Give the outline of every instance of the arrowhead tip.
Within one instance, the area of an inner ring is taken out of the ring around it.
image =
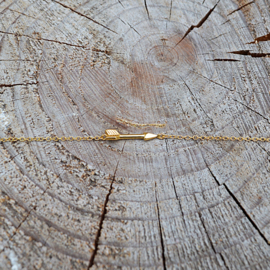
[[[156,134],[148,133],[146,133],[144,137],[144,140],[150,140],[155,138],[158,136]]]

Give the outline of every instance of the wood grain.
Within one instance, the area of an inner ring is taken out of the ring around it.
[[[106,1],[36,0],[5,0],[0,2],[0,136],[69,136],[102,135],[107,128],[117,128],[122,133],[139,133],[144,132],[189,135],[270,136],[270,3],[266,0],[232,0],[224,1],[210,0],[190,1],[176,0],[112,0]],[[0,145],[0,225],[0,269],[266,269],[270,269],[270,174],[270,144],[262,142],[200,141],[182,141],[165,139],[148,141],[38,142],[4,143]],[[166,124],[164,128],[142,126],[145,122]]]

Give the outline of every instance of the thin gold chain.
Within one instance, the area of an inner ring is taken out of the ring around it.
[[[0,143],[3,142],[34,142],[32,141],[40,142],[44,141],[48,142],[53,141],[55,142],[60,141],[97,141],[106,140],[107,136],[108,135],[104,134],[100,136],[91,136],[81,137],[79,136],[75,137],[71,136],[67,137],[66,136],[60,137],[56,136],[52,137],[18,137],[0,138]],[[270,142],[270,136],[269,138],[263,137],[240,137],[230,136],[232,137],[226,136],[203,136],[195,135],[191,136],[175,135],[168,135],[161,133],[157,135],[157,139],[167,139],[190,140],[195,140],[193,141],[201,140],[205,140],[210,141],[208,140],[219,141],[253,141]]]
[[[204,140],[227,141],[255,141],[270,142],[270,138],[260,137],[240,137],[230,136],[232,137],[226,136],[200,136],[196,135],[190,136],[174,135],[158,134],[157,138],[160,139],[165,139],[167,138],[172,139],[176,139],[183,140],[181,139],[188,140]]]
[[[49,142],[52,141],[91,141],[96,140],[94,141],[104,140],[106,139],[106,135],[104,134],[100,136],[96,136],[78,137],[74,137],[72,136],[68,137],[62,136],[64,137],[56,137],[58,136],[52,137],[14,137],[4,138],[0,138],[0,142],[16,142],[18,141],[23,142],[27,142],[38,141],[36,142],[45,141]]]

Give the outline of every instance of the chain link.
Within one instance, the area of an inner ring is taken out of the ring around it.
[[[175,139],[182,140],[182,139],[189,140],[204,140],[227,141],[255,141],[253,142],[259,141],[266,142],[270,142],[270,136],[269,138],[263,137],[240,137],[230,136],[232,137],[224,136],[202,136],[196,135],[190,136],[174,135],[170,135],[162,134],[163,133],[157,135],[158,140],[159,139]]]
[[[27,142],[38,141],[36,142],[45,141],[49,142],[52,141],[56,141],[54,142],[61,141],[90,141],[94,140],[97,141],[104,140],[106,139],[106,135],[104,134],[100,136],[96,136],[78,137],[69,136],[71,137],[64,137],[66,136],[60,137],[55,136],[53,137],[14,137],[4,138],[0,138],[0,143],[3,142],[16,142],[18,141],[23,142]]]
[[[240,137],[230,136],[232,137],[224,136],[203,136],[195,135],[191,136],[187,135],[186,136],[180,135],[169,135],[161,133],[157,135],[158,140],[159,139],[167,139],[190,140],[205,140],[210,141],[208,140],[221,141],[251,141],[255,142],[257,141],[266,142],[270,142],[270,136],[269,138],[263,137]],[[52,137],[18,137],[0,138],[0,143],[3,142],[30,142],[34,141],[39,142],[45,141],[49,142],[54,141],[52,142],[63,141],[97,141],[106,140],[106,134],[104,134],[100,136],[95,136],[79,137],[81,136],[73,137],[74,136],[66,137],[67,136],[59,137],[56,136]]]

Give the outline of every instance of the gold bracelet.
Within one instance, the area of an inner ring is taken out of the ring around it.
[[[14,142],[21,141],[19,142],[46,141],[48,142],[53,141],[88,141],[113,140],[136,139],[151,140],[156,138],[161,139],[195,140],[200,140],[231,141],[251,141],[255,142],[257,141],[266,142],[270,142],[270,138],[260,137],[239,137],[231,136],[233,137],[223,136],[203,136],[195,135],[191,136],[175,135],[167,135],[162,133],[158,134],[147,133],[139,134],[121,134],[115,129],[107,129],[103,135],[99,136],[73,137],[74,136],[66,137],[67,136],[60,137],[54,136],[56,137],[18,137],[0,138],[0,142]]]

